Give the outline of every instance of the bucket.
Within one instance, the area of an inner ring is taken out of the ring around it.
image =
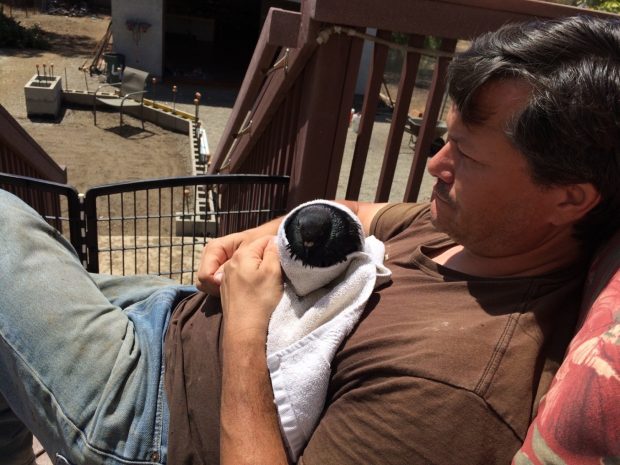
[[[114,53],[104,53],[103,57],[105,64],[105,73],[107,77],[106,80],[107,83],[115,83],[120,82],[121,78],[121,74],[124,67],[125,59],[124,54]]]

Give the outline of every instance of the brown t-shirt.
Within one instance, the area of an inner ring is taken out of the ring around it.
[[[427,205],[395,204],[382,209],[373,220],[372,233],[386,243],[387,266],[392,270],[392,283],[373,293],[358,325],[339,349],[332,363],[332,373],[323,415],[299,462],[308,465],[387,464],[508,464],[524,438],[539,398],[546,391],[572,334],[577,313],[583,275],[581,267],[529,278],[480,278],[456,272],[436,264],[428,257],[454,243],[432,227]],[[218,300],[199,294],[180,304],[173,316],[166,338],[166,388],[170,405],[169,464],[218,464],[221,360],[219,342],[221,317]]]

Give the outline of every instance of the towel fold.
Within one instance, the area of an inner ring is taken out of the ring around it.
[[[391,273],[383,264],[385,249],[384,244],[373,236],[363,238],[364,250],[349,254],[346,261],[324,268],[303,266],[300,260],[292,259],[287,248],[288,243],[284,230],[286,219],[280,225],[277,240],[282,266],[285,276],[284,293],[270,320],[267,344],[267,361],[282,431],[286,441],[290,459],[295,462],[312,433],[322,412],[330,375],[330,364],[337,349],[356,324],[374,288],[389,281]],[[326,203],[345,211],[359,224],[359,220],[351,210],[338,203],[322,200],[301,204],[288,215],[309,204]]]

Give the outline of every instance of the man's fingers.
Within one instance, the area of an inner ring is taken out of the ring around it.
[[[278,255],[277,248],[274,242],[274,236],[263,236],[252,243],[251,246],[254,247],[253,251],[259,255],[263,259],[268,258],[273,259],[272,255],[274,254]],[[266,254],[270,256],[266,258]]]
[[[279,263],[279,256],[277,248],[273,242],[273,236],[263,236],[239,248],[236,252],[234,258],[236,262],[245,264],[254,268],[258,269],[265,260],[271,261],[278,260]]]
[[[276,241],[276,237],[272,235],[269,239],[263,250],[263,259],[262,266],[274,266],[280,267],[280,259],[279,250]]]
[[[211,295],[219,295],[219,287],[221,283],[221,272],[223,265],[229,258],[224,248],[214,247],[209,248],[208,245],[203,251],[201,261],[198,272],[196,276],[196,285],[198,289]]]
[[[223,269],[224,267],[224,265],[222,265],[219,270],[215,273],[213,277],[215,282],[218,284],[221,284],[224,273]]]
[[[263,236],[238,248],[231,259],[224,265],[224,274],[221,291],[224,314],[227,315],[229,327],[242,328],[257,328],[266,329],[271,313],[281,298],[282,292],[282,276],[277,248],[272,240],[273,236]]]

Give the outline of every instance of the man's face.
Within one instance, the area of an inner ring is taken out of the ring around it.
[[[428,163],[429,173],[437,178],[431,199],[431,211],[433,223],[438,229],[447,233],[457,242],[470,251],[478,255],[493,257],[507,256],[532,251],[554,233],[548,219],[554,207],[551,189],[542,188],[533,182],[524,156],[511,144],[505,132],[508,121],[523,107],[530,90],[524,82],[511,80],[487,83],[478,93],[475,101],[488,117],[483,124],[466,126],[461,119],[458,111],[453,108],[447,117],[448,131],[447,143]]]

